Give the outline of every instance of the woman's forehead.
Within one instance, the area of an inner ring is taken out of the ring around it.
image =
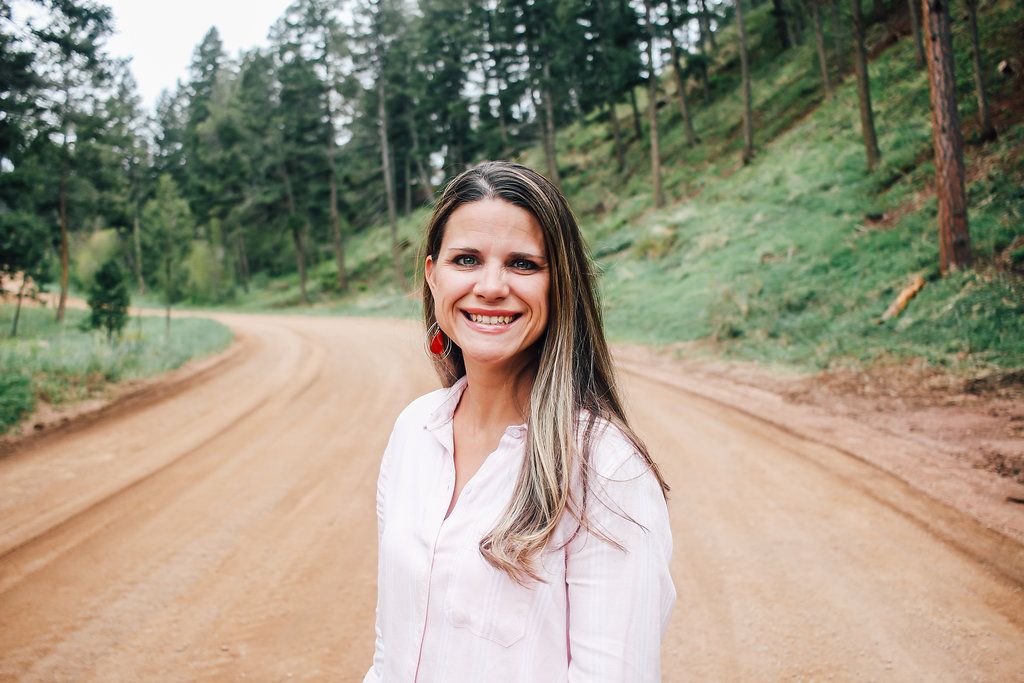
[[[444,248],[495,246],[505,245],[518,247],[525,246],[543,252],[543,234],[540,226],[535,217],[529,211],[501,200],[487,199],[462,205],[452,213],[447,222],[442,244]]]

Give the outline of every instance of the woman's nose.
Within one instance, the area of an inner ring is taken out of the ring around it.
[[[499,265],[488,265],[479,271],[480,275],[474,288],[474,292],[482,298],[489,299],[502,298],[508,295],[508,286],[505,275],[506,275],[504,268]]]

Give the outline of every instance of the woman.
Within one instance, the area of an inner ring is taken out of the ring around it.
[[[517,164],[490,161],[465,172],[448,184],[435,208],[427,230],[423,300],[430,349],[444,388],[417,399],[400,414],[383,458],[377,492],[380,555],[375,655],[365,681],[525,682],[566,681],[660,681],[660,641],[676,594],[669,573],[671,539],[664,493],[669,490],[640,440],[629,427],[614,385],[592,270],[576,220],[562,195],[538,173]]]

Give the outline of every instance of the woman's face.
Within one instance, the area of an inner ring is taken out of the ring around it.
[[[441,328],[461,349],[468,368],[474,366],[507,367],[511,373],[522,367],[525,352],[541,337],[547,325],[550,276],[541,228],[532,213],[502,200],[484,199],[460,206],[449,217],[436,261],[428,255],[425,266],[425,275],[434,299],[435,315]]]

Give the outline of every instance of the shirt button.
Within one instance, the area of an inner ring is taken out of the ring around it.
[[[464,613],[458,612],[452,612],[450,617],[452,624],[459,627],[464,626],[466,622]]]

